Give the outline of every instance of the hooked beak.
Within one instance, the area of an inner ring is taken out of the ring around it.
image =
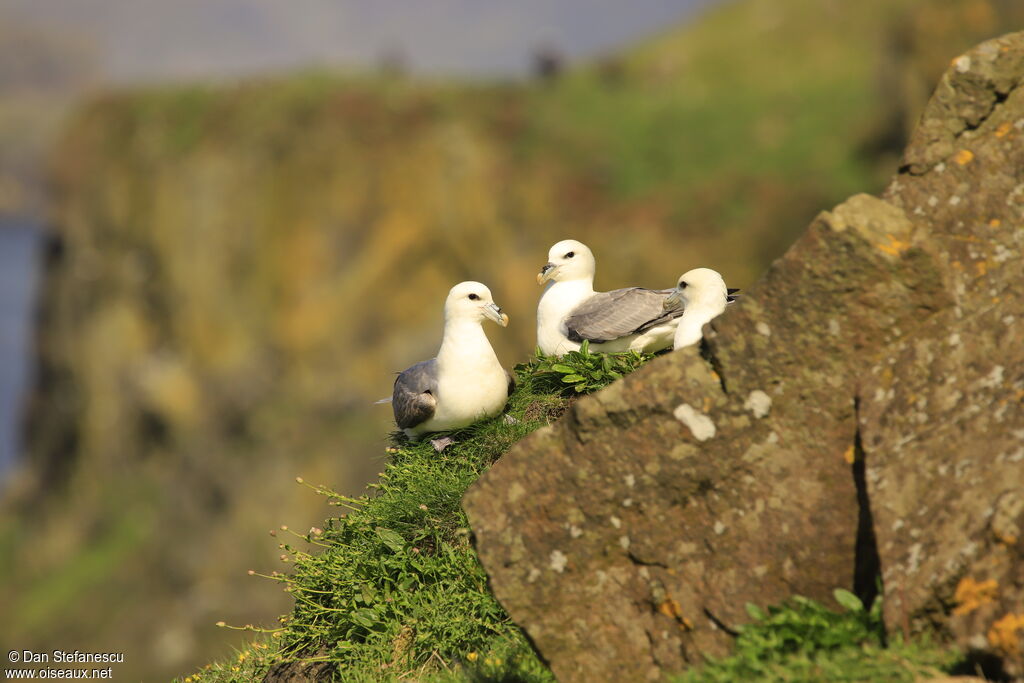
[[[679,289],[675,289],[672,293],[667,296],[663,301],[663,309],[668,310],[677,307],[682,304],[682,294]]]
[[[556,268],[555,264],[549,262],[543,266],[537,277],[537,281],[539,285],[542,285],[550,279],[553,273]]]
[[[483,312],[485,316],[498,324],[502,327],[507,327],[509,321],[509,317],[501,311],[501,310],[495,303],[490,303],[483,307]]]

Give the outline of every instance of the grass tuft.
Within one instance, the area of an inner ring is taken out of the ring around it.
[[[842,589],[835,589],[835,598],[845,609],[841,612],[833,611],[816,601],[800,596],[794,596],[781,605],[763,609],[751,604],[746,605],[753,622],[741,628],[731,656],[706,663],[673,679],[675,683],[723,683],[737,681],[909,681],[940,677],[959,661],[959,654],[951,650],[943,650],[925,638],[908,642],[899,637],[886,639],[880,598],[867,610],[855,595]]]

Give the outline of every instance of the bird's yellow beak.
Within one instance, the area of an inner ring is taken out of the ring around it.
[[[509,320],[508,315],[502,312],[500,308],[495,303],[490,303],[484,307],[483,311],[485,316],[503,327],[507,327]]]
[[[551,278],[556,268],[556,265],[548,262],[537,275],[537,281],[539,285],[542,285]]]

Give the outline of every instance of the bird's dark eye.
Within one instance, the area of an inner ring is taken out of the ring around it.
[[[565,258],[573,258],[575,255],[576,254],[572,251],[569,252],[565,254]]]
[[[476,294],[472,293],[467,296],[471,300],[479,300],[480,297]]]
[[[688,285],[685,281],[680,281],[678,285],[678,288],[681,289],[685,289]]]

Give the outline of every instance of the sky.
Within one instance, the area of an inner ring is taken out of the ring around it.
[[[572,59],[602,53],[680,21],[712,0],[413,0],[0,0],[0,20],[29,22],[37,28],[85,39],[92,44],[104,80],[119,82],[232,76],[287,69],[305,65],[362,66],[377,64],[385,54],[400,54],[412,72],[458,75],[521,75],[528,69],[532,52],[541,44],[552,44]]]

